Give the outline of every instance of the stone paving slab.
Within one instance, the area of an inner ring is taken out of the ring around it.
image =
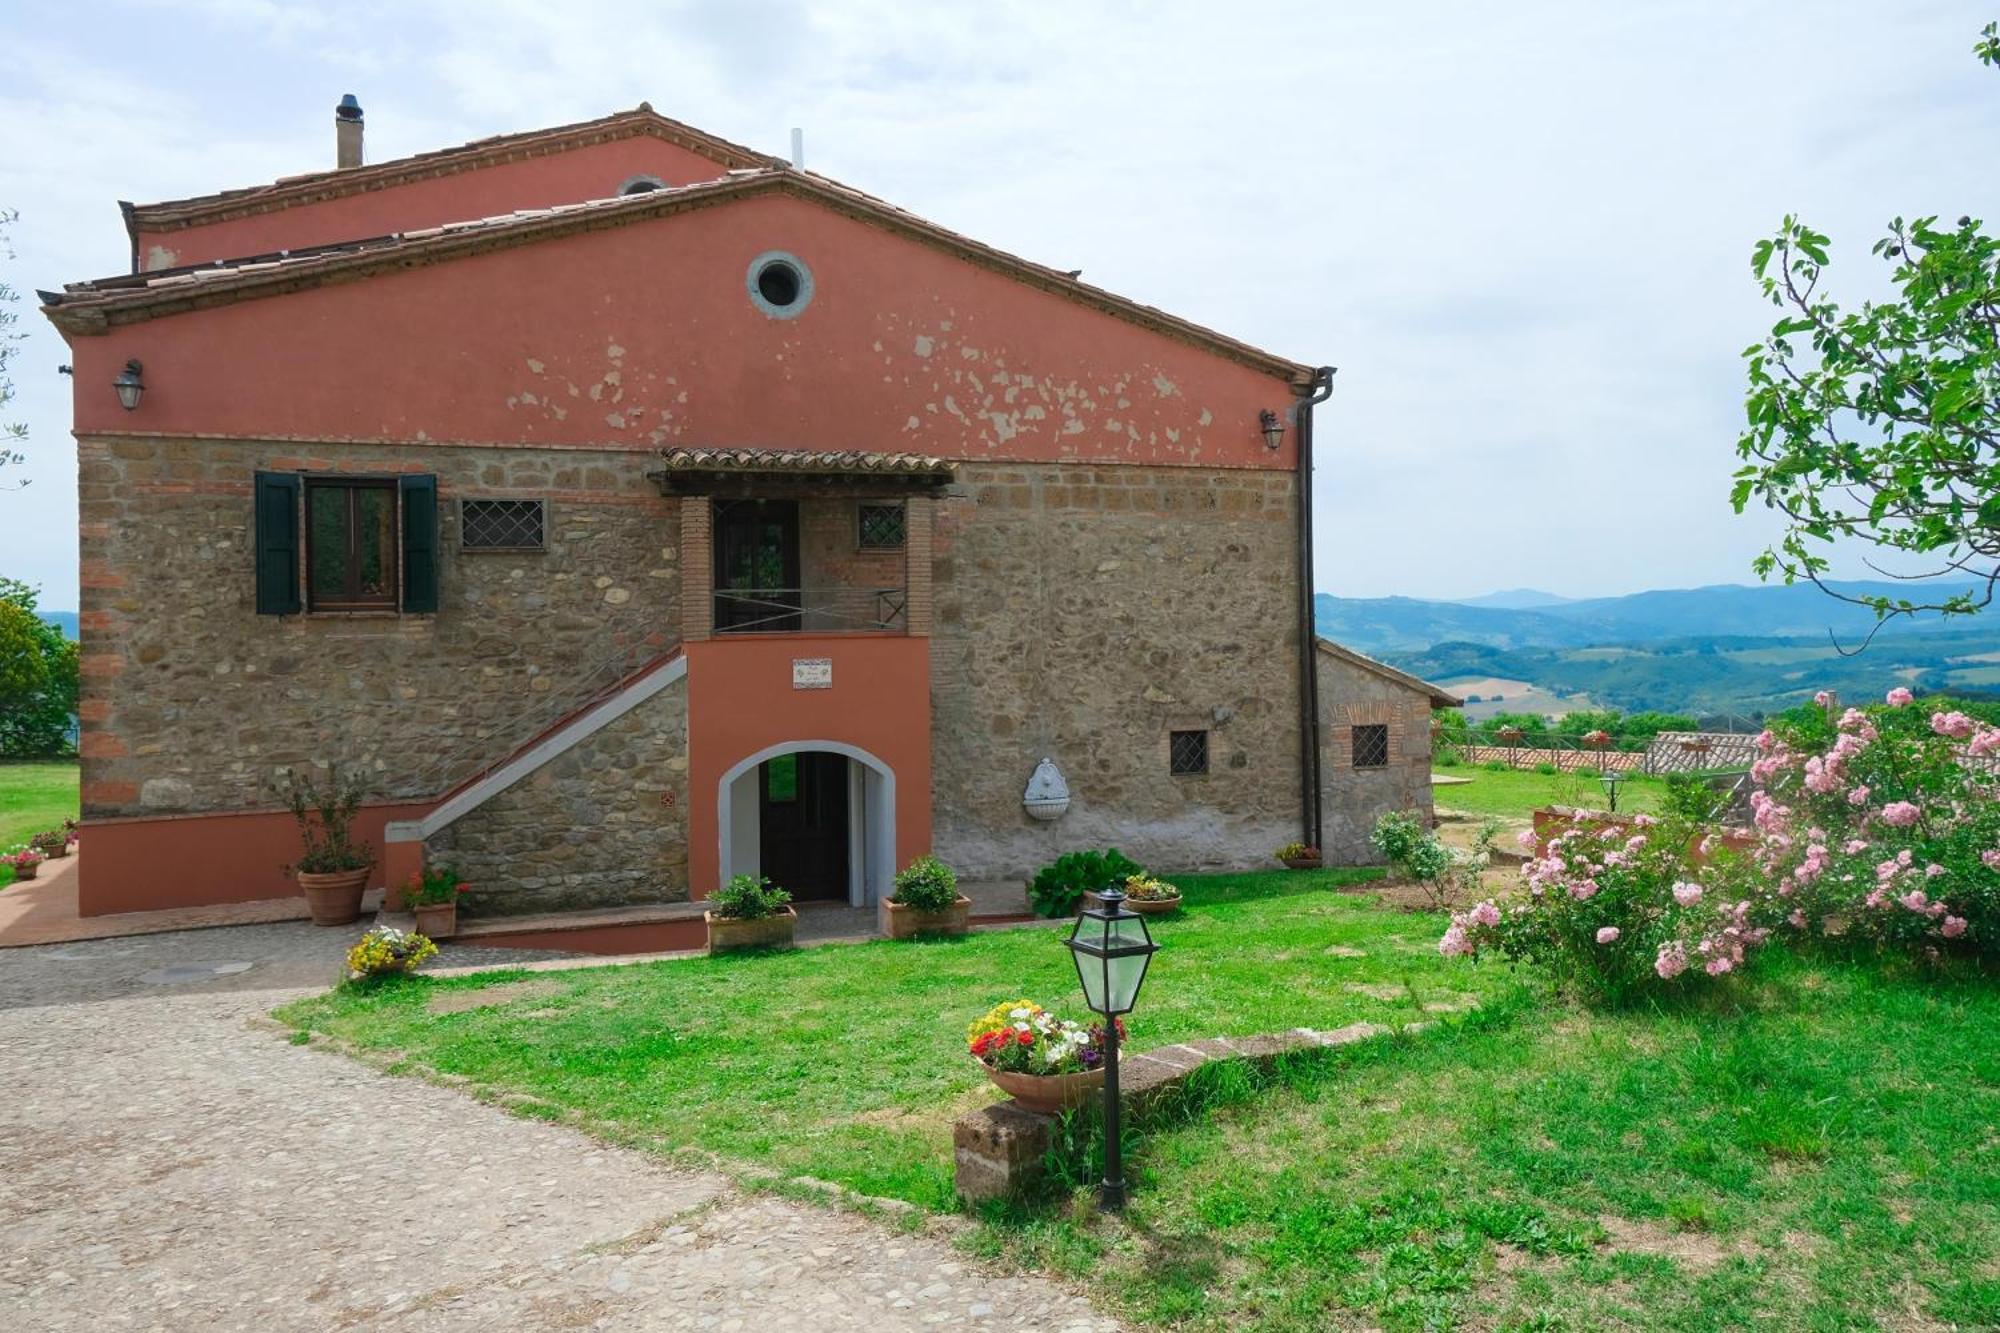
[[[567,1128],[514,1117],[442,1087],[388,1076],[320,1048],[293,1046],[261,1017],[272,1006],[335,975],[348,933],[295,925],[206,931],[0,954],[0,1219],[0,1328],[62,1333],[85,1330],[578,1330],[902,1330],[962,1328],[1070,1333],[1107,1333],[1116,1328],[1073,1291],[1038,1277],[984,1273],[935,1237],[902,1235],[850,1213],[741,1192],[722,1175],[673,1169],[639,1153],[608,1147]],[[193,981],[147,983],[147,973],[191,974]],[[238,972],[203,970],[217,961],[250,963]]]

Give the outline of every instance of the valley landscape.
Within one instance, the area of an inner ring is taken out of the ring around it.
[[[1321,594],[1316,598],[1318,632],[1468,697],[1467,716],[1478,721],[1500,711],[1557,714],[1588,708],[1672,711],[1755,719],[1791,706],[1826,688],[1849,700],[1879,696],[1889,684],[1968,697],[2000,696],[2000,625],[1978,616],[1893,618],[1869,639],[1877,620],[1870,609],[1837,601],[1813,586],[1722,586],[1651,591],[1613,598],[1571,600],[1532,590],[1516,590],[1458,602],[1398,598],[1354,599]],[[1851,595],[1913,596],[1910,584],[1859,582],[1832,585]]]

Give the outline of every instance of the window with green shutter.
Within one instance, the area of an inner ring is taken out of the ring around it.
[[[261,615],[297,614],[300,610],[299,550],[299,515],[302,480],[297,474],[256,472],[253,487],[256,575],[256,612]]]
[[[258,472],[254,479],[257,613],[396,611],[428,613],[437,610],[439,527],[436,477],[429,475],[394,477],[307,476]]]

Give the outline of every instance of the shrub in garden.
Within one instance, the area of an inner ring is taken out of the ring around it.
[[[1389,812],[1380,817],[1370,835],[1372,845],[1397,871],[1425,892],[1433,909],[1440,910],[1449,905],[1459,890],[1472,884],[1489,859],[1486,850],[1499,825],[1482,826],[1480,850],[1467,857],[1455,853],[1438,839],[1420,818],[1407,812]]]
[[[1036,914],[1052,918],[1075,915],[1086,892],[1102,892],[1136,875],[1145,874],[1144,869],[1115,849],[1067,852],[1036,873],[1029,887],[1029,897]]]
[[[1736,972],[1769,936],[1771,910],[1752,889],[1751,866],[1725,858],[1699,866],[1691,849],[1701,830],[1685,821],[1640,815],[1629,825],[1610,821],[1572,824],[1524,867],[1525,897],[1504,907],[1486,900],[1454,916],[1438,947],[1445,956],[1475,956],[1486,950],[1543,968],[1559,986],[1595,1001],[1618,1002],[1671,983],[1683,985]],[[1534,848],[1533,834],[1523,834],[1523,848]]]
[[[924,854],[894,876],[893,902],[917,911],[933,913],[947,911],[955,905],[958,895],[956,874],[951,867],[931,854]]]
[[[1831,716],[1828,696],[1778,719],[1759,737],[1751,800],[1759,842],[1753,854],[1789,927],[1809,935],[1840,935],[1895,952],[1960,952],[2000,960],[2000,730],[1962,710],[1925,707],[1902,688],[1890,690],[1883,705]]]
[[[1546,761],[1536,763],[1534,771],[1538,774],[1544,776],[1555,776],[1559,770],[1554,763]]]
[[[735,920],[758,920],[781,914],[792,900],[789,892],[774,885],[766,877],[737,874],[708,900],[708,910],[714,917]]]

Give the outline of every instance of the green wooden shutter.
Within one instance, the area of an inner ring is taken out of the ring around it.
[[[437,502],[437,480],[433,474],[401,477],[402,517],[403,611],[408,612],[432,613],[438,610],[439,524]]]
[[[256,612],[261,615],[295,614],[301,612],[299,566],[299,521],[302,480],[298,474],[257,472],[254,478],[254,545],[256,564]]]

